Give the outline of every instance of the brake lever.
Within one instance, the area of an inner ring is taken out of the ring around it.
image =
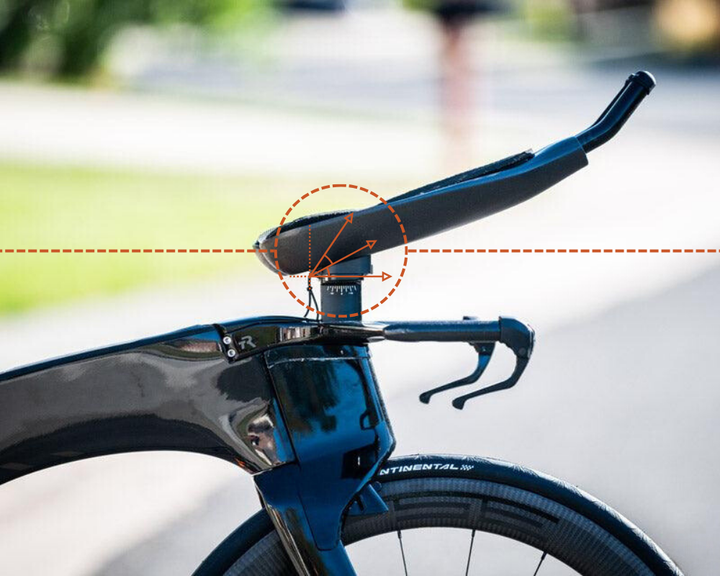
[[[529,362],[529,358],[516,357],[516,363],[514,371],[509,378],[501,382],[455,398],[452,402],[453,407],[462,411],[466,402],[471,399],[486,394],[511,388],[518,382]]]
[[[495,343],[480,343],[478,344],[472,344],[478,355],[478,360],[475,370],[469,375],[465,377],[427,391],[420,394],[419,399],[422,403],[428,404],[432,396],[438,393],[451,389],[474,383],[478,381],[484,372],[488,365],[495,348]]]
[[[473,392],[455,398],[452,402],[453,407],[460,410],[464,408],[465,403],[471,399],[494,392],[508,389],[514,386],[519,380],[527,366],[534,346],[534,331],[528,326],[512,318],[500,318],[500,341],[512,350],[516,358],[515,368],[509,378],[496,384],[485,387]]]
[[[463,409],[466,402],[471,399],[494,392],[509,389],[517,383],[528,365],[534,343],[534,331],[528,326],[512,318],[500,318],[498,325],[499,330],[495,339],[510,348],[516,357],[515,367],[510,377],[503,381],[455,398],[451,404],[457,409]],[[480,379],[488,365],[495,348],[495,342],[477,342],[469,341],[478,354],[478,362],[474,371],[466,377],[427,391],[420,395],[420,401],[427,404],[432,396],[437,393],[476,382]],[[437,334],[433,334],[436,339],[440,339]],[[466,317],[466,321],[471,319]]]

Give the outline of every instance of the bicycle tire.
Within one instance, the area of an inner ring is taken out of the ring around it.
[[[345,518],[342,541],[347,545],[366,538],[400,530],[437,527],[462,528],[501,535],[546,552],[584,576],[620,576],[633,575],[682,576],[681,571],[653,541],[626,519],[606,505],[575,487],[546,475],[503,461],[477,457],[437,455],[415,455],[390,459],[375,478],[380,494],[390,510],[387,514]],[[195,576],[287,576],[295,573],[267,514],[262,510],[226,538],[195,572]]]

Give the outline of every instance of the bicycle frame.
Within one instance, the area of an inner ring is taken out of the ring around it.
[[[509,379],[456,398],[452,404],[460,410],[468,399],[514,386],[527,366],[533,346],[533,330],[516,320],[408,323],[374,326],[351,322],[336,325],[289,317],[264,317],[221,325],[195,327],[159,337],[64,358],[0,374],[0,404],[6,409],[0,423],[0,484],[44,468],[94,456],[144,450],[182,450],[215,456],[236,464],[253,474],[260,496],[295,567],[301,576],[350,576],[354,574],[340,535],[343,514],[374,514],[388,510],[369,482],[392,451],[395,443],[370,363],[368,343],[373,340],[466,342],[473,345],[478,355],[478,366],[470,376],[424,393],[420,399],[426,403],[433,394],[478,381],[498,341],[506,345],[516,354],[516,366]],[[524,201],[586,165],[586,153],[611,139],[656,84],[649,73],[632,74],[600,118],[585,131],[534,154],[530,152],[432,184],[392,200],[417,219],[415,239],[475,220]],[[299,272],[306,269],[307,252],[302,220],[283,231]],[[338,316],[361,317],[359,280],[355,296],[338,303],[327,293],[322,306],[353,311]],[[323,225],[330,235],[336,234],[337,215],[314,221],[313,238]],[[401,244],[378,227],[378,250]],[[459,210],[458,191],[466,201],[474,190],[473,211]],[[277,236],[263,253],[277,252]],[[283,272],[277,262],[264,262],[274,271]],[[357,260],[361,276],[370,262]],[[357,213],[370,218],[378,207]],[[260,242],[271,241],[267,233]]]
[[[41,469],[89,457],[145,450],[179,450],[221,457],[253,474],[262,499],[299,574],[336,575],[355,574],[340,539],[341,518],[351,503],[356,500],[355,513],[383,511],[384,504],[367,484],[392,451],[394,440],[373,374],[366,339],[349,333],[329,339],[309,320],[280,317],[268,317],[221,325],[193,327],[166,335],[50,361],[0,374],[0,403],[5,409],[0,424],[0,484]]]

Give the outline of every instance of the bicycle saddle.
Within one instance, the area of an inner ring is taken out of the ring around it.
[[[255,245],[261,260],[271,270],[285,274],[298,274],[317,264],[318,254],[312,255],[313,261],[308,261],[308,225],[312,225],[312,241],[320,246],[332,246],[325,257],[332,263],[373,239],[372,253],[392,248],[466,224],[512,207],[541,193],[588,164],[587,153],[605,143],[617,133],[644,98],[655,87],[655,80],[648,72],[640,71],[630,76],[624,86],[594,124],[583,132],[550,145],[536,152],[526,151],[493,163],[430,184],[395,197],[387,201],[393,212],[383,203],[353,213],[352,223],[333,244],[333,239],[351,211],[347,210],[307,216],[268,230],[259,237]]]

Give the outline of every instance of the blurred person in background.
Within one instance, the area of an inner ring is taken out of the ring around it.
[[[472,148],[470,144],[473,127],[473,101],[475,97],[472,80],[473,73],[472,52],[466,38],[467,27],[476,19],[508,9],[507,5],[497,0],[405,0],[405,5],[412,9],[424,10],[432,15],[438,24],[441,34],[441,45],[439,51],[440,104],[441,118],[446,140],[445,146],[446,162],[449,171],[457,171],[467,168],[472,162]]]

